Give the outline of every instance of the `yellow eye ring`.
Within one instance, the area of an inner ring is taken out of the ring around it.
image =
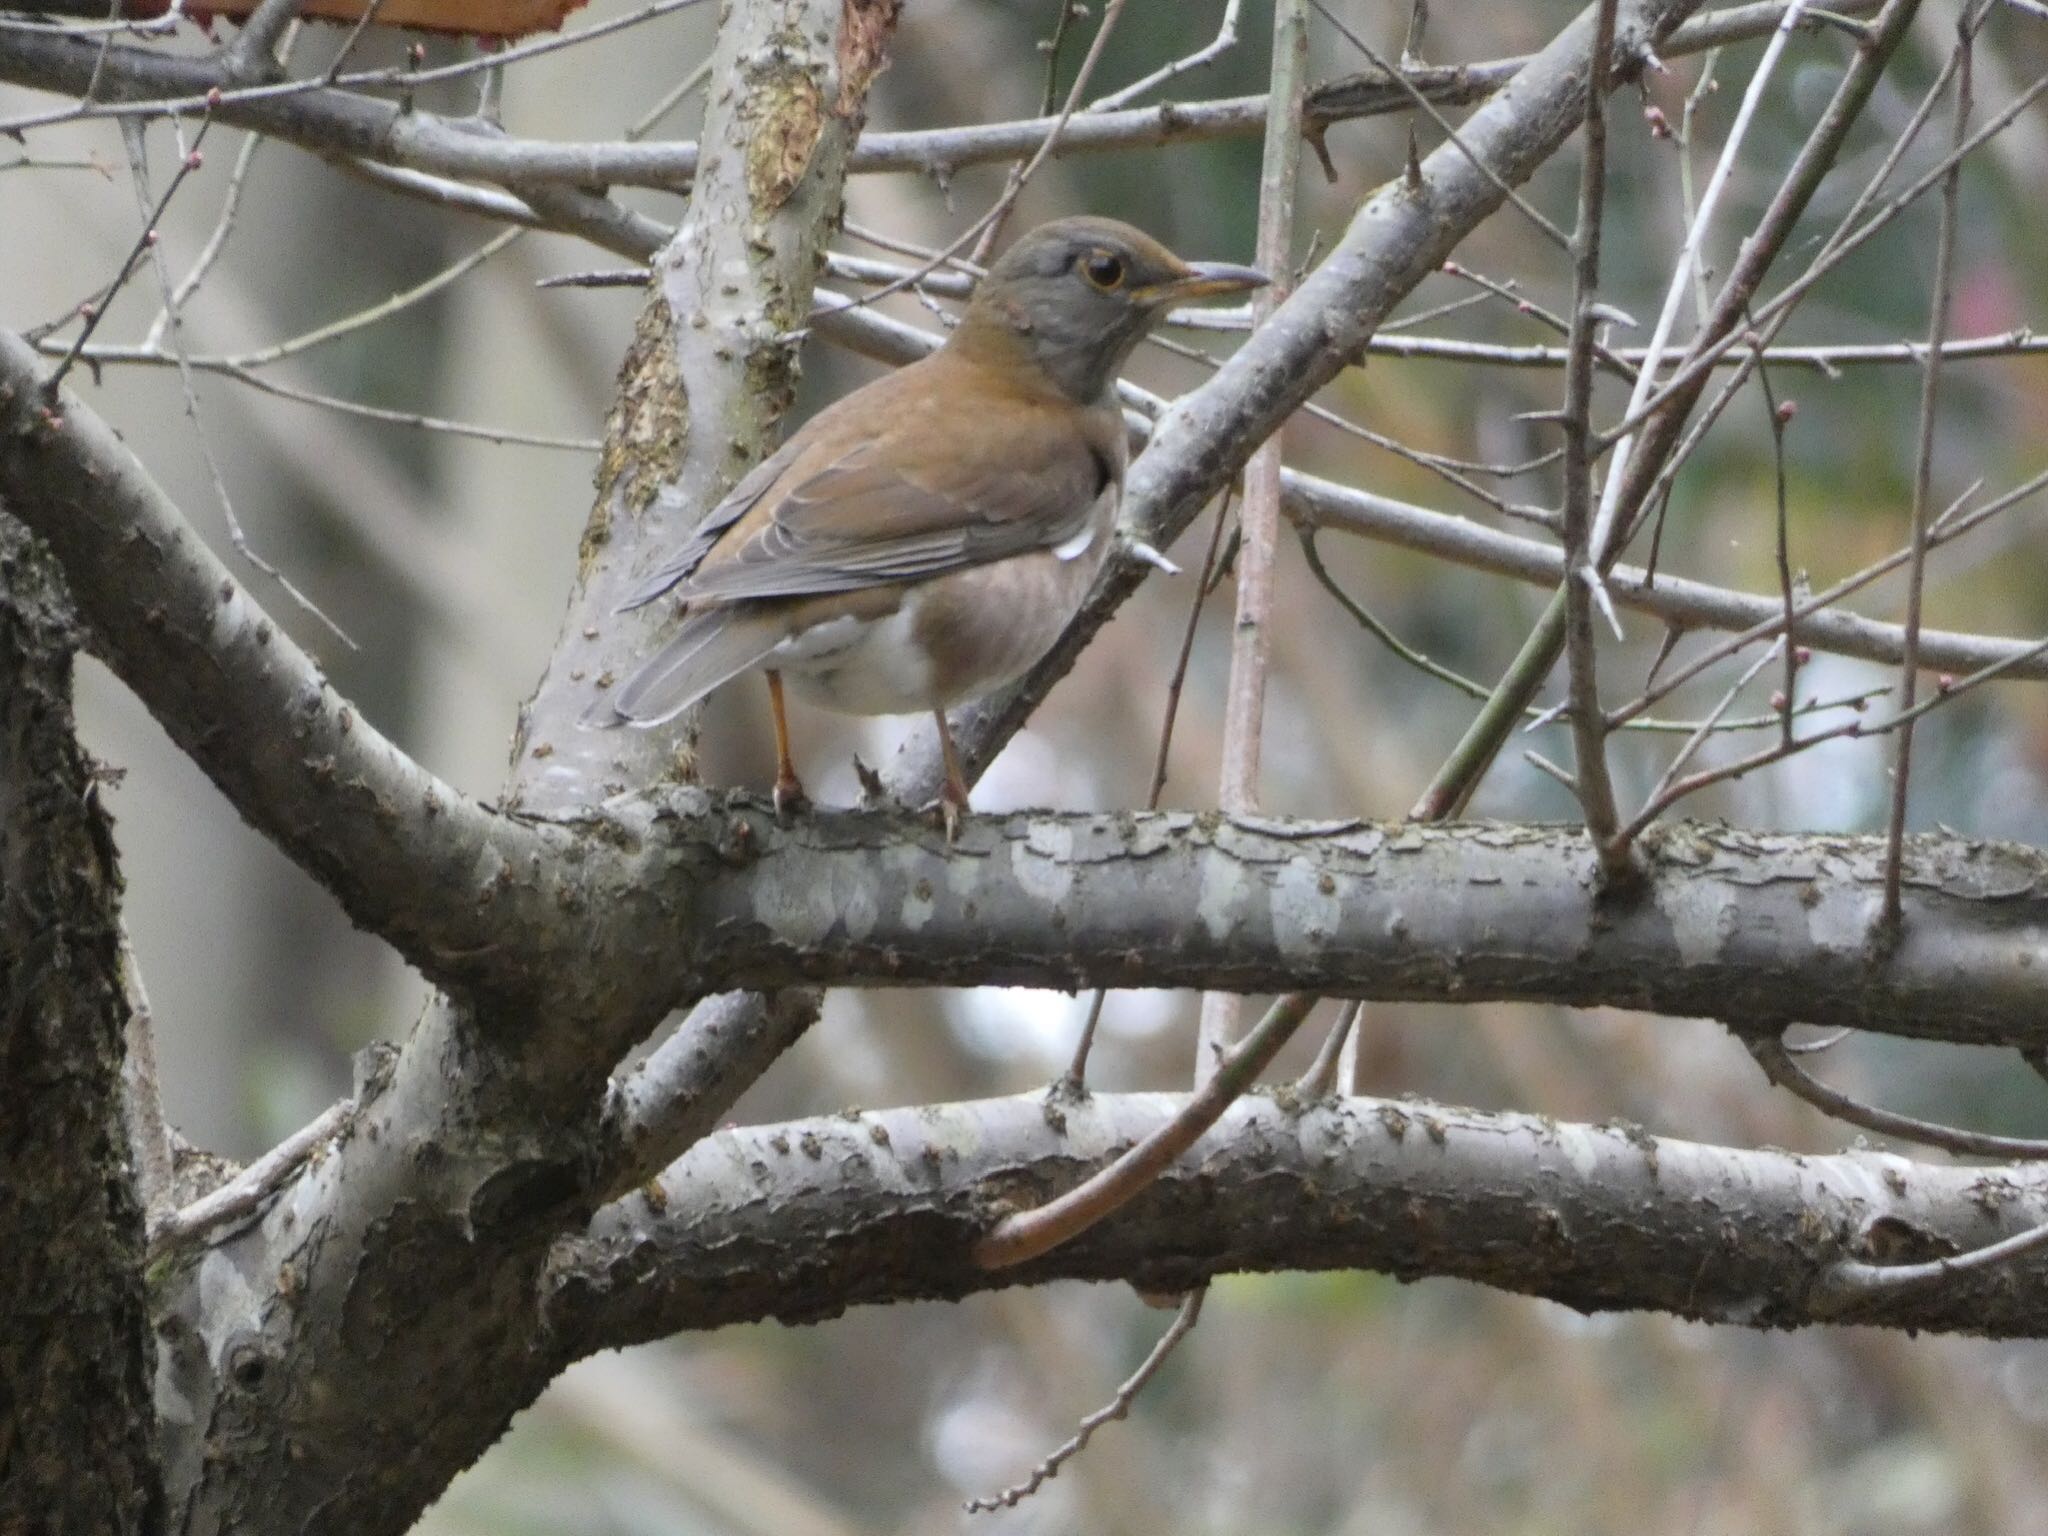
[[[1126,276],[1125,264],[1122,259],[1113,253],[1105,250],[1098,250],[1089,254],[1081,264],[1082,275],[1091,285],[1105,292],[1112,291],[1121,286]]]

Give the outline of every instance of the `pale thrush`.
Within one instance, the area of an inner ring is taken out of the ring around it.
[[[977,286],[960,322],[939,350],[827,407],[733,489],[630,596],[621,611],[672,596],[683,616],[658,650],[592,712],[596,723],[658,726],[744,671],[766,674],[778,743],[777,809],[801,801],[784,718],[783,681],[800,697],[844,714],[934,713],[947,769],[941,806],[949,839],[968,798],[944,710],[1018,678],[1043,656],[1071,620],[1110,550],[1128,451],[1115,377],[1140,339],[1171,303],[1256,289],[1269,279],[1249,266],[1186,262],[1137,229],[1106,218],[1076,217],[1045,224],[1016,239]]]

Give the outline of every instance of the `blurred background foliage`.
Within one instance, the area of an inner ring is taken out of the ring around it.
[[[424,1520],[432,1535],[1009,1532],[1996,1534],[2048,1528],[2048,1347],[1833,1331],[1771,1337],[1650,1317],[1594,1318],[1457,1284],[1327,1275],[1230,1280],[1137,1410],[1018,1511],[969,1518],[959,1503],[1017,1480],[1138,1362],[1166,1322],[1122,1288],[1070,1286],[675,1340],[574,1368]],[[514,715],[552,644],[590,491],[591,453],[497,444],[339,415],[203,377],[196,424],[169,369],[110,369],[89,393],[205,531],[225,544],[223,514],[198,447],[203,429],[252,544],[304,586],[358,643],[345,649],[250,569],[242,575],[377,725],[468,792],[495,792]],[[346,1091],[350,1052],[408,1028],[423,989],[235,815],[103,672],[82,678],[85,739],[128,776],[113,797],[173,1118],[199,1142],[247,1157]],[[1846,1133],[1768,1089],[1742,1049],[1714,1026],[1613,1013],[1386,1005],[1366,1012],[1359,1086],[1745,1145],[1837,1148]],[[289,382],[381,406],[583,440],[596,438],[639,297],[630,291],[536,290],[537,278],[614,263],[562,238],[530,235],[424,303],[290,361]],[[187,311],[186,341],[200,352],[261,345],[382,302],[484,242],[491,228],[378,191],[287,145],[257,152],[229,255]],[[1264,803],[1297,816],[1400,816],[1465,724],[1472,704],[1391,656],[1315,587],[1290,541],[1283,553]],[[1063,1066],[1087,999],[993,988],[973,994],[845,993],[738,1110],[746,1121],[1033,1090]],[[988,776],[978,806],[1142,804],[1192,580],[1150,582]],[[1773,371],[1798,410],[1786,461],[1793,559],[1821,587],[1902,543],[1910,507],[1917,370]],[[105,124],[36,134],[36,157],[91,157],[103,168],[0,173],[0,322],[20,328],[63,313],[118,265],[138,220],[117,134]],[[907,7],[870,124],[906,129],[1035,114],[1054,0],[920,0]],[[1014,227],[1070,210],[1117,213],[1194,256],[1249,257],[1259,146],[1252,139],[1061,158],[1030,185]],[[1912,825],[2048,843],[2048,690],[2009,684],[1964,698],[1921,731]],[[1342,375],[1323,402],[1405,445],[1466,459],[1517,461],[1551,445],[1522,415],[1557,404],[1556,371],[1378,360]],[[1413,646],[1477,679],[1496,677],[1543,603],[1542,591],[1330,534],[1321,545],[1340,582]],[[1955,332],[1988,335],[2040,315],[2048,114],[2037,107],[1969,165],[1957,255]],[[613,138],[706,55],[710,5],[521,65],[506,83],[506,126],[538,137]],[[1668,571],[1773,592],[1773,459],[1763,405],[1734,407],[1678,482],[1663,550]],[[1825,1059],[1832,1080],[1912,1112],[2041,1135],[2048,1091],[2007,1056],[1853,1041]],[[2048,425],[2048,367],[2022,358],[1953,365],[1939,429],[1934,503],[2034,473]],[[1629,91],[1616,98],[1606,299],[1649,324],[1682,231],[1676,157]],[[1823,284],[1785,341],[1897,341],[1924,333],[1936,227],[1931,199]],[[1727,786],[1687,809],[1750,827],[1869,830],[1881,825],[1887,754],[1846,741]],[[1935,559],[1929,623],[2029,637],[2048,626],[2038,509],[2022,507]],[[1838,36],[1796,40],[1733,184],[1713,257],[1724,264],[1837,79],[1847,46]],[[1092,1081],[1116,1088],[1184,1086],[1192,1063],[1194,997],[1111,997]],[[1951,44],[1954,7],[1933,1],[1807,221],[1818,236],[1872,171]],[[1306,169],[1296,252],[1308,260],[1406,156],[1410,122],[1394,116],[1332,129],[1333,183]],[[860,177],[849,191],[849,224],[940,244],[1001,190],[1001,167],[951,178]],[[1167,804],[1212,804],[1229,627],[1227,586],[1204,613],[1173,745]],[[1493,512],[1413,463],[1304,417],[1286,429],[1291,463],[1495,524]],[[1434,0],[1420,54],[1437,63],[1539,48],[1576,6]],[[1209,40],[1222,0],[1133,0],[1097,76],[1107,90]],[[1459,261],[1560,310],[1570,295],[1564,259],[1508,211],[1467,242]],[[804,712],[795,727],[814,794],[853,798],[852,752],[883,759],[916,721],[847,722]],[[715,701],[704,728],[708,776],[763,786],[772,773],[763,699],[747,688]],[[2048,29],[2016,9],[1993,16],[1976,68],[1987,111],[2048,67]],[[1485,817],[1566,820],[1576,809],[1516,743],[1474,804]],[[163,226],[178,271],[212,228],[237,136],[224,128]],[[1236,49],[1174,87],[1190,99],[1263,90],[1271,5],[1248,0]],[[1762,45],[1723,52],[1695,148],[1704,176]],[[1505,302],[1429,322],[1425,332],[1503,342],[1553,339]],[[803,411],[873,375],[872,365],[811,344]],[[1402,45],[1407,6],[1332,0],[1343,20],[1391,56]],[[1620,792],[1639,801],[1671,749],[1671,737],[1617,742]],[[1643,676],[1660,627],[1638,616],[1603,661],[1617,688]],[[1829,696],[1889,682],[1883,668],[1818,657],[1801,683]],[[1317,17],[1311,78],[1362,69],[1358,51]],[[1647,94],[1674,123],[1704,64],[1676,58]],[[1528,191],[1568,223],[1578,170],[1567,152]],[[1200,378],[1199,364],[1148,349],[1135,377],[1170,393]],[[135,283],[102,335],[137,335],[157,295]],[[1555,502],[1547,470],[1504,487],[1511,500]],[[1727,685],[1717,673],[1667,707],[1697,714]],[[1945,109],[1903,170],[1925,169],[1945,136]],[[300,64],[333,52],[339,35],[319,28],[299,40]],[[474,86],[456,81],[422,104],[467,111]],[[1898,617],[1896,581],[1865,597],[1864,611]],[[623,199],[673,221],[677,199],[629,191]],[[1432,278],[1411,312],[1470,292]],[[577,24],[626,11],[624,0],[594,0]],[[1176,553],[1198,566],[1207,516]],[[149,134],[160,176],[172,152],[161,126]],[[1523,740],[1565,761],[1556,729]],[[0,114],[42,103],[0,88]],[[692,134],[693,102],[658,131]]]

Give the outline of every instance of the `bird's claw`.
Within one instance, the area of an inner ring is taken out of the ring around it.
[[[951,847],[957,842],[962,816],[968,808],[966,801],[950,793],[944,793],[926,806],[923,813],[936,826],[943,831],[947,845]]]
[[[788,825],[793,817],[809,808],[810,802],[799,779],[792,773],[779,775],[773,786],[772,797],[778,822]]]

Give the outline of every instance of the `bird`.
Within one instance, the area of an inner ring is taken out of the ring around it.
[[[1262,288],[1270,279],[1252,266],[1186,261],[1140,230],[1111,218],[1079,216],[1041,224],[1018,237],[985,273],[944,344],[926,357],[851,393],[820,412],[734,487],[618,606],[622,613],[668,598],[681,617],[654,652],[588,712],[587,724],[649,728],[664,724],[734,677],[758,670],[767,680],[778,757],[773,801],[780,820],[807,804],[791,755],[784,690],[825,709],[853,715],[934,714],[946,780],[937,807],[950,845],[969,798],[945,710],[1019,678],[1048,651],[1073,617],[1112,547],[1128,443],[1114,384],[1135,346],[1172,304]]]

